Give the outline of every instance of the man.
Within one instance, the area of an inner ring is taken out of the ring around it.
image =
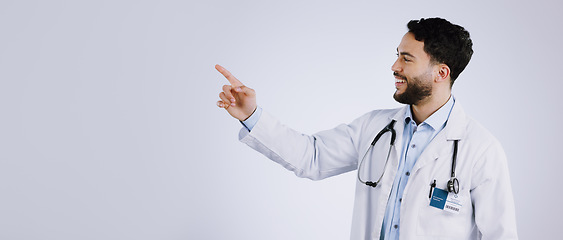
[[[451,86],[469,62],[473,52],[469,33],[462,27],[439,18],[411,20],[407,26],[409,30],[403,37],[397,49],[397,59],[391,69],[395,78],[396,91],[393,96],[397,101],[407,105],[399,109],[377,110],[368,113],[349,124],[308,136],[297,132],[281,124],[257,105],[254,90],[245,86],[220,65],[215,66],[229,81],[231,85],[224,85],[217,104],[245,126],[240,132],[240,140],[301,177],[317,180],[354,170],[358,173],[351,239],[517,239],[514,206],[506,158],[501,145],[487,130],[466,115],[461,106],[451,94]]]

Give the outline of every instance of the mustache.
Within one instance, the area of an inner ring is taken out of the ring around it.
[[[406,77],[397,73],[398,72],[393,72],[393,75],[396,77],[398,77],[406,81],[408,79]]]

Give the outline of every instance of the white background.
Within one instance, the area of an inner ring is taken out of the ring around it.
[[[395,59],[395,51],[410,19],[441,16],[468,29],[474,42],[475,55],[454,86],[454,94],[469,114],[491,131],[502,143],[508,156],[517,211],[518,228],[521,239],[548,239],[563,235],[559,219],[563,213],[561,205],[561,119],[563,111],[560,105],[563,61],[561,3],[557,1],[384,1],[236,1],[109,1],[24,1],[0,0],[0,239],[166,239],[347,239],[350,231],[355,179],[353,172],[316,182],[299,178],[237,141],[240,124],[215,105],[222,85],[228,83],[212,66],[222,64],[247,85],[257,90],[259,105],[288,125],[308,134],[346,123],[373,109],[399,107],[392,98],[394,81],[390,68]]]

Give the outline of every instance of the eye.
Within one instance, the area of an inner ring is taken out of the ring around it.
[[[406,62],[410,62],[412,61],[407,58],[407,57],[403,57],[403,61]],[[397,58],[401,57],[400,56],[400,54],[398,53],[396,53]]]

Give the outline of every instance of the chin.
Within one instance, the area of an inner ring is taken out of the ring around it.
[[[401,103],[400,100],[400,96],[401,96],[398,92],[397,90],[393,95],[394,100],[400,103]]]
[[[396,98],[400,98],[402,94],[403,94],[405,93],[398,91],[400,90],[396,90],[393,95],[393,98],[398,99]]]

